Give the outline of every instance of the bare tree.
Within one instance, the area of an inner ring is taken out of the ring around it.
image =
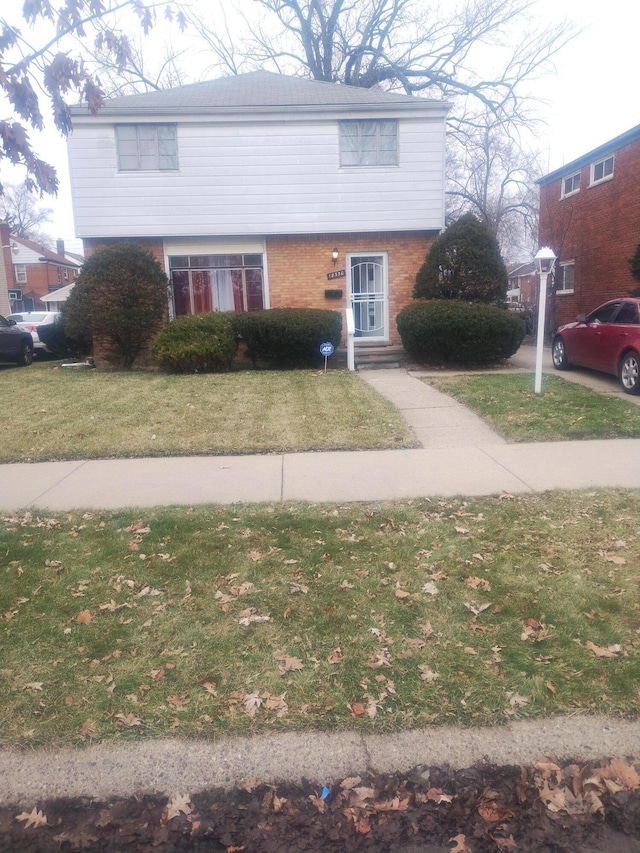
[[[94,114],[103,103],[103,92],[80,58],[75,58],[63,49],[65,42],[74,34],[84,39],[93,31],[95,48],[109,52],[119,67],[125,67],[131,60],[129,41],[125,34],[112,29],[94,30],[94,24],[128,9],[136,15],[145,33],[154,25],[157,5],[164,9],[165,15],[173,16],[172,9],[163,1],[149,6],[142,0],[65,0],[56,8],[47,0],[25,0],[20,12],[8,13],[8,6],[0,20],[0,90],[10,105],[10,117],[0,119],[0,159],[25,168],[27,173],[26,183],[29,188],[39,187],[42,192],[55,193],[58,185],[55,169],[34,153],[27,129],[21,121],[38,130],[44,129],[45,121],[39,98],[43,95],[49,104],[54,123],[60,132],[67,134],[72,126],[68,99],[75,91]],[[185,20],[180,11],[178,16],[181,23]]]
[[[485,109],[477,118],[466,116],[449,135],[448,155],[447,218],[452,221],[467,212],[472,212],[487,225],[490,232],[498,241],[505,260],[511,262],[530,257],[537,239],[539,201],[535,182],[541,171],[538,155],[489,110]]]
[[[219,68],[232,73],[263,68],[300,74],[314,79],[365,87],[380,86],[387,89],[448,99],[471,98],[510,122],[529,119],[520,87],[546,71],[554,55],[577,33],[568,22],[537,28],[530,19],[531,0],[462,0],[448,11],[417,0],[254,0],[249,7],[236,4],[241,34],[233,27],[220,28],[217,13],[215,28],[193,13],[189,21],[205,39]]]
[[[165,41],[158,50],[145,52],[142,38],[138,35],[128,37],[128,62],[123,66],[107,47],[106,36],[111,27],[106,21],[98,21],[95,26],[96,30],[104,34],[104,38],[99,47],[85,45],[79,39],[79,46],[83,51],[86,65],[99,80],[105,98],[109,98],[172,88],[192,82],[185,73],[181,63],[188,54],[187,50],[176,50],[170,40]]]
[[[53,210],[48,207],[43,207],[42,204],[25,183],[17,185],[5,185],[3,194],[0,198],[0,219],[7,221],[11,234],[20,237],[31,240],[45,246],[51,245],[53,241],[49,235],[41,228],[51,221]]]

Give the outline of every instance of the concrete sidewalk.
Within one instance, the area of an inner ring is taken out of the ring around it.
[[[173,457],[11,464],[0,466],[0,508],[7,511],[135,508],[155,506],[295,501],[322,502],[379,501],[438,496],[483,496],[502,492],[517,493],[604,487],[640,488],[640,439],[508,444],[466,407],[429,387],[410,371],[395,369],[363,372],[362,378],[394,403],[409,422],[422,448],[375,451],[299,453],[249,456]]]
[[[0,465],[0,509],[34,511],[139,507],[212,503],[304,501],[316,502],[380,501],[431,496],[480,495],[604,487],[640,487],[640,439],[508,445],[465,407],[437,392],[406,370],[363,372],[362,378],[397,405],[413,428],[422,449],[226,457],[157,458]],[[356,733],[295,733],[207,742],[168,740],[105,744],[81,750],[0,752],[0,803],[30,806],[46,798],[86,796],[104,799],[147,791],[172,795],[258,779],[262,782],[298,781],[304,777],[321,785],[360,772],[404,772],[419,764],[465,767],[483,759],[498,764],[527,764],[547,755],[578,760],[607,755],[640,755],[640,721],[575,716],[539,721],[525,721],[488,729],[441,727],[393,735],[361,736]],[[532,347],[504,370],[531,370]]]

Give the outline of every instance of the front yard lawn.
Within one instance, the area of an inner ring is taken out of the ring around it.
[[[265,453],[344,449],[375,449],[416,446],[410,429],[394,407],[353,374],[346,371],[253,371],[203,375],[169,376],[155,373],[83,371],[62,368],[58,363],[40,363],[23,370],[5,368],[0,371],[0,391],[5,404],[0,409],[0,462],[145,456]]]
[[[602,394],[554,375],[543,375],[541,395],[534,394],[534,374],[476,374],[423,378],[426,383],[453,397],[472,409],[496,431],[510,442],[526,442],[640,437],[640,407],[619,398]]]
[[[637,713],[640,678],[640,533],[637,523],[638,491],[607,491],[472,500],[420,501],[370,506],[270,506],[63,514],[47,517],[5,515],[0,521],[0,551],[3,561],[0,607],[1,670],[0,746],[61,745],[140,736],[198,736],[294,729],[347,729],[395,731],[434,723],[495,724],[519,717],[583,713]]]

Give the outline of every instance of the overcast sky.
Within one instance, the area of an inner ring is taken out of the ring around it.
[[[558,55],[555,61],[556,71],[532,85],[532,91],[545,102],[539,105],[539,112],[548,124],[537,137],[546,172],[554,170],[640,123],[640,64],[637,44],[640,31],[640,5],[636,0],[534,0],[534,6],[541,20],[552,22],[568,18],[584,31]],[[57,199],[45,202],[54,208],[54,220],[47,229],[54,238],[62,237],[70,248],[80,246],[75,240],[70,196],[65,143],[56,135],[49,133],[39,152],[59,169],[61,189]]]

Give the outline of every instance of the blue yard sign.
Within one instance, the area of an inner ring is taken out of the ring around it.
[[[324,357],[324,371],[326,374],[327,366],[327,358],[334,353],[334,345],[330,342],[323,342],[320,346],[320,352]]]

